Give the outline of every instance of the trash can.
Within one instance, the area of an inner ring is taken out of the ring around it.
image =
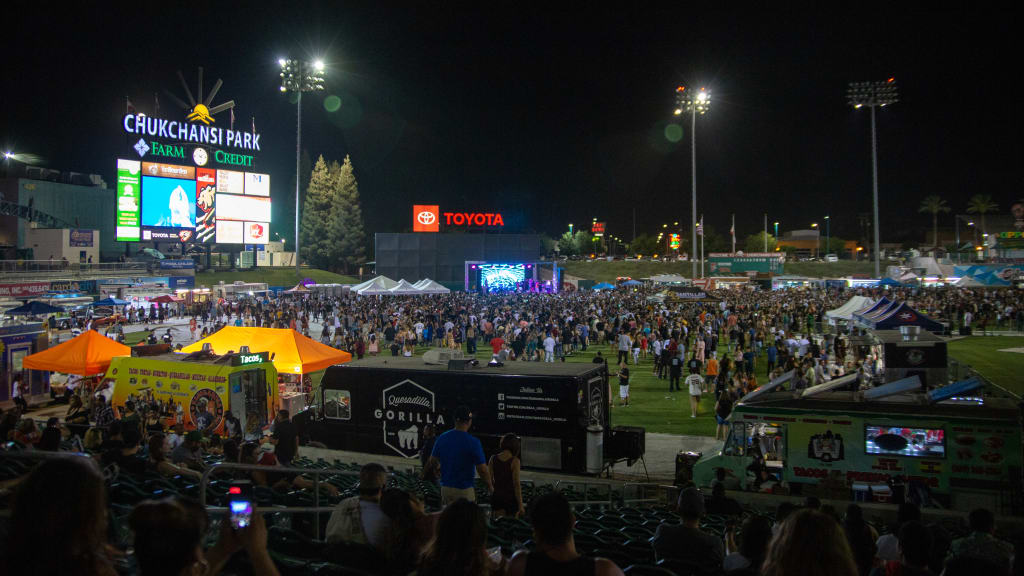
[[[603,426],[596,423],[588,426],[587,431],[586,472],[589,474],[600,474],[603,468],[604,459],[603,456],[604,433]]]
[[[674,484],[678,486],[684,484],[693,480],[693,469],[695,464],[701,457],[703,453],[688,451],[681,451],[676,455],[675,466],[675,479]]]

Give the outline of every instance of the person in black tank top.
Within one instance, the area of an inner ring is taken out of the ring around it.
[[[623,573],[615,563],[607,559],[583,556],[577,553],[573,536],[573,529],[575,518],[568,500],[561,493],[549,493],[535,499],[531,504],[529,515],[533,529],[536,546],[534,550],[516,552],[509,564],[507,576],[622,576]]]

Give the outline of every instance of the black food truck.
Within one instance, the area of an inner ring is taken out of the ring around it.
[[[511,362],[503,366],[471,365],[468,360],[454,360],[447,364],[425,364],[422,358],[375,357],[329,367],[324,374],[317,400],[316,416],[306,424],[310,439],[335,449],[417,458],[425,425],[434,425],[438,434],[453,427],[453,413],[460,404],[470,407],[474,415],[471,433],[482,441],[485,454],[496,452],[502,434],[514,433],[522,438],[522,466],[573,473],[599,473],[603,463],[603,444],[608,431],[608,377],[605,363],[535,363]]]

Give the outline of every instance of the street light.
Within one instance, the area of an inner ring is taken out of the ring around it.
[[[811,223],[811,228],[816,231],[816,240],[814,253],[814,257],[817,258],[819,250],[820,240],[820,230],[817,223]]]
[[[280,75],[281,79],[280,89],[282,93],[291,91],[296,93],[297,114],[296,155],[295,231],[295,263],[296,273],[301,279],[299,226],[300,220],[300,179],[301,131],[301,96],[303,92],[311,92],[324,90],[324,64],[321,59],[311,63],[299,60],[281,58],[277,61],[281,69]]]
[[[776,244],[778,243],[778,230],[780,222],[776,221],[772,224],[774,224],[774,233]]]
[[[826,215],[824,218],[826,222],[826,244],[825,248],[826,256],[831,253],[830,236],[830,215]]]
[[[874,248],[874,271],[875,277],[880,277],[880,240],[877,173],[877,144],[875,114],[876,107],[882,107],[898,102],[898,91],[894,76],[884,81],[866,82],[854,82],[849,84],[847,94],[849,104],[856,109],[867,106],[871,109],[872,162],[873,182]]]
[[[695,137],[696,115],[699,114],[703,115],[709,110],[711,101],[710,91],[701,88],[699,92],[689,91],[683,86],[677,86],[676,91],[676,108],[673,113],[678,116],[685,112],[691,112],[691,159],[692,175],[691,230],[692,238],[691,249],[695,254],[697,241],[696,225],[697,221],[696,184],[696,164]],[[695,278],[697,274],[697,261],[691,254],[691,278]]]

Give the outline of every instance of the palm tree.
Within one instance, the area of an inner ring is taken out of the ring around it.
[[[985,214],[995,212],[998,208],[997,204],[992,200],[990,195],[984,194],[976,194],[970,198],[968,203],[967,212],[971,214],[979,214],[981,218],[981,227],[983,235],[987,234],[987,230],[985,220]]]
[[[937,222],[939,212],[946,213],[950,212],[950,208],[944,199],[937,195],[932,195],[925,198],[921,203],[919,207],[919,212],[924,213],[931,213],[933,220],[933,246],[938,248],[937,231]]]

